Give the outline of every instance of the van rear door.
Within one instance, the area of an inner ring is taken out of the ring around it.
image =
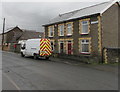
[[[40,56],[50,56],[52,53],[51,45],[50,44],[50,40],[48,39],[41,39],[40,42]]]

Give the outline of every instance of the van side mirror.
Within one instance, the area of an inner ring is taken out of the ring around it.
[[[21,49],[24,50],[26,45],[27,44],[23,44],[22,46],[21,44]]]
[[[26,47],[22,47],[20,48],[24,50],[25,48]]]

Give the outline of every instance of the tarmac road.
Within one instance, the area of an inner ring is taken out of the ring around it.
[[[101,71],[96,69],[94,69],[87,67],[78,66],[63,64],[64,63],[53,62],[48,60],[38,59],[40,60],[35,60],[31,58],[22,58],[19,54],[7,52],[3,52],[2,55],[2,76],[3,76],[2,80],[3,90],[117,90],[118,88],[118,75],[114,73],[105,71]]]

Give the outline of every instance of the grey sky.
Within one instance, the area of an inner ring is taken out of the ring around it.
[[[11,27],[18,26],[23,29],[26,29],[40,31],[44,31],[42,27],[41,26],[49,21],[50,19],[55,17],[59,14],[71,11],[82,8],[83,7],[89,6],[93,4],[99,3],[101,2],[33,2],[35,3],[25,2],[22,3],[18,2],[6,2],[2,3],[2,17],[0,14],[0,30],[2,33],[2,20],[3,22],[2,18],[5,17],[6,19],[6,29]],[[1,6],[1,3],[0,5]],[[1,8],[0,9],[1,11]]]

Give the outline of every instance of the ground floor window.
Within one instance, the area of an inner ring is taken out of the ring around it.
[[[54,41],[50,41],[51,45],[51,48],[53,52],[54,50]]]
[[[80,42],[78,43],[80,43],[79,47],[80,49],[80,53],[90,53],[91,52],[90,43],[90,38],[80,38]]]
[[[89,40],[81,40],[81,46],[82,52],[89,52]]]

